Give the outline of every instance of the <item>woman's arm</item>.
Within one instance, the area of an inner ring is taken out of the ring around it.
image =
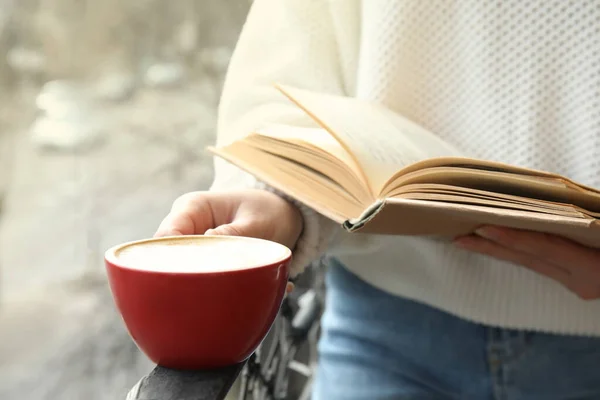
[[[255,0],[252,6],[233,55],[226,78],[219,110],[217,145],[227,144],[247,134],[267,123],[278,123],[299,126],[309,126],[314,124],[307,116],[272,86],[276,82],[305,89],[339,94],[343,94],[345,85],[338,55],[339,51],[334,32],[328,0]],[[306,207],[288,199],[298,206],[304,218],[303,232],[295,247],[292,275],[296,275],[324,252],[337,228],[336,224]],[[219,191],[252,187],[258,187],[273,191],[236,167],[220,159],[215,159],[215,178],[211,191]]]

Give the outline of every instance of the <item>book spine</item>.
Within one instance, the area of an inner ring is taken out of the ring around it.
[[[385,200],[378,200],[368,207],[358,218],[346,220],[343,224],[344,229],[349,232],[355,232],[359,230],[371,220],[382,210],[385,205]]]

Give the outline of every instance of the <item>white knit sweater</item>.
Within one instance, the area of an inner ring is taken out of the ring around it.
[[[276,82],[313,90],[358,97],[380,103],[417,122],[472,156],[560,173],[588,185],[600,188],[600,0],[565,1],[561,0],[455,0],[255,0],[229,68],[220,109],[218,143],[227,143],[268,122],[302,125],[312,123],[270,85]],[[449,244],[423,238],[356,235],[344,233],[330,221],[303,206],[306,227],[295,254],[295,272],[327,250],[365,280],[386,291],[431,305],[470,320],[497,326],[576,334],[600,335],[600,301],[583,301],[554,281],[518,266],[462,251]],[[252,178],[218,159],[213,190],[256,185]],[[342,239],[329,247],[332,235],[337,232]]]

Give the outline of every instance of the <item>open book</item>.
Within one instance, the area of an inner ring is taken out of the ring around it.
[[[593,247],[600,247],[600,191],[577,183],[555,174],[487,161],[462,157],[459,151],[424,128],[382,106],[352,98],[312,92],[287,86],[277,86],[281,93],[311,117],[315,125],[303,127],[268,125],[230,144],[218,148],[210,147],[211,152],[245,170],[257,178],[343,225],[346,230],[380,234],[436,236],[450,238],[470,233],[481,225],[490,224],[557,234]]]

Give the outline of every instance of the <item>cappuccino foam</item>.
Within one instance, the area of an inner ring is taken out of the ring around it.
[[[145,241],[129,244],[116,250],[114,254],[120,265],[130,268],[161,272],[186,272],[190,273],[207,272],[218,272],[244,269],[267,265],[281,261],[288,257],[291,252],[285,246],[266,241],[245,238],[213,237],[182,237]]]

